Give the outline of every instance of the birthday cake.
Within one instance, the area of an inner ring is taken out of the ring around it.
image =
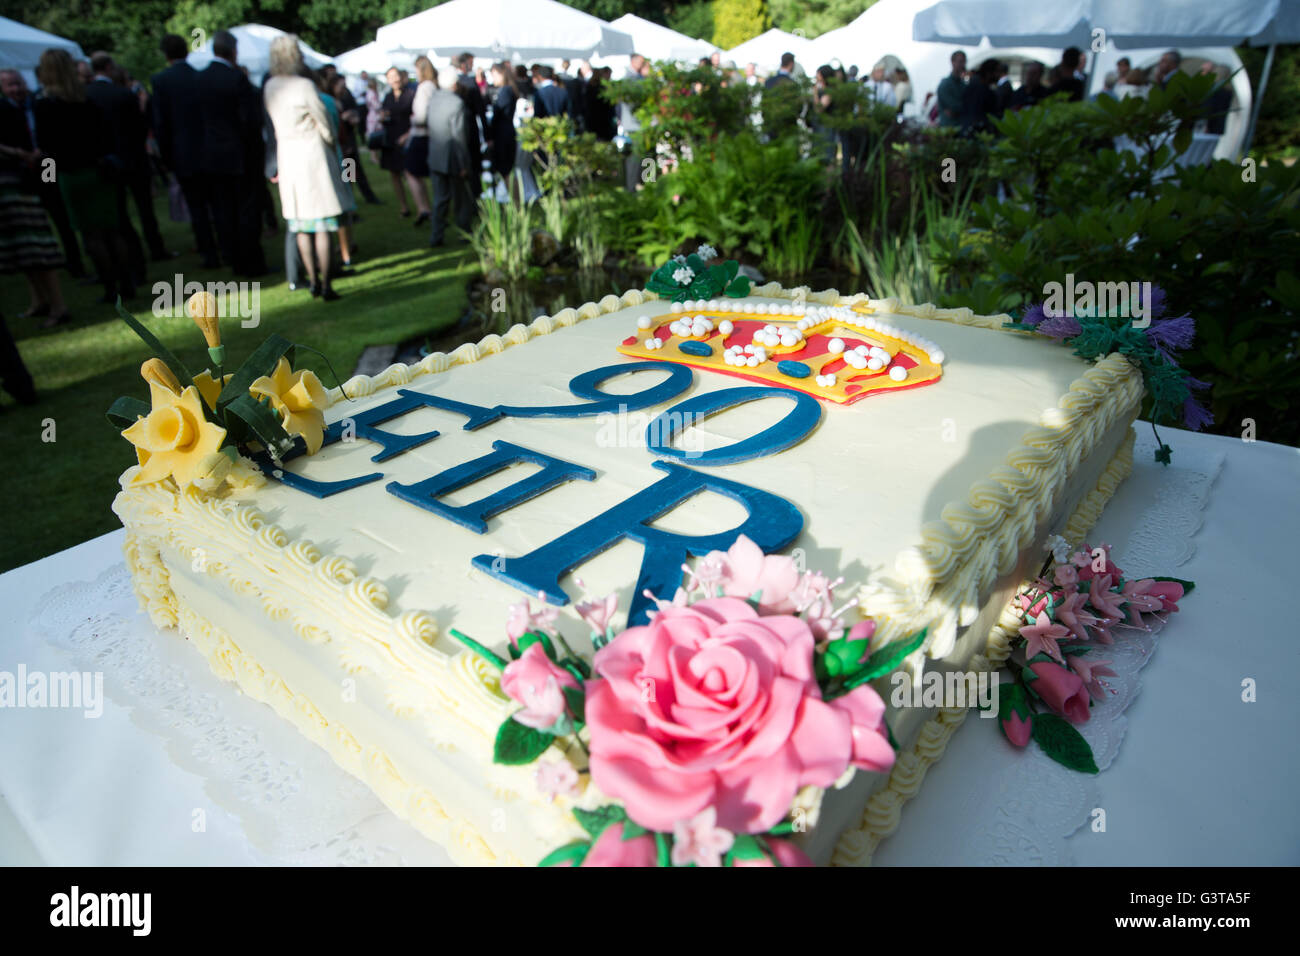
[[[1092,364],[1041,338],[1003,327],[1009,318],[799,289],[737,287],[732,269],[710,296],[632,290],[328,390],[294,365],[294,346],[275,337],[229,376],[216,313],[202,304],[190,310],[207,336],[213,368],[194,376],[167,352],[144,366],[152,401],[121,399],[110,414],[139,452],[112,506],[127,529],[125,553],[141,603],[159,626],[178,628],[220,675],[277,710],[460,864],[865,864],[967,711],[965,707],[895,704],[893,690],[926,674],[990,672],[1006,653],[1010,598],[1042,565],[1044,540],[1059,532],[1079,542],[1128,468],[1143,376],[1117,353]]]

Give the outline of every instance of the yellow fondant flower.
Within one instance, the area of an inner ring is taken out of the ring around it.
[[[230,457],[219,450],[205,455],[196,467],[192,483],[201,490],[207,492],[213,492],[225,482],[227,477],[231,472],[233,463]]]
[[[327,404],[326,392],[315,373],[309,370],[292,371],[287,359],[281,357],[272,375],[260,377],[251,384],[249,391],[257,399],[267,398],[275,410],[280,413],[282,425],[290,435],[300,435],[305,439],[308,455],[318,451],[323,441],[324,417],[323,411]]]
[[[198,389],[207,406],[215,411],[218,398],[225,385],[233,377],[232,373],[225,375],[219,384],[213,377],[210,370],[206,369],[193,377],[193,383]]]
[[[141,467],[131,480],[132,485],[152,483],[171,476],[181,488],[194,482],[199,473],[199,466],[211,453],[218,452],[226,435],[225,429],[205,419],[200,394],[193,385],[178,394],[165,386],[150,381],[152,408],[149,416],[139,419],[122,433],[135,446]]]
[[[151,358],[142,364],[140,371],[143,378],[151,386],[157,384],[179,395],[181,390],[180,382],[175,375],[163,361],[157,358]]]
[[[221,345],[219,325],[218,303],[215,295],[208,291],[202,291],[191,296],[187,302],[186,307],[187,312],[201,331],[209,348],[214,348]]]

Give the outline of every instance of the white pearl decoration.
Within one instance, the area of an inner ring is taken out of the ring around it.
[[[900,366],[896,365],[890,368],[889,376],[893,381],[900,382],[906,380],[908,376],[907,370]]]
[[[637,319],[637,326],[641,329],[646,329],[650,328],[652,321],[649,316],[642,316]]]

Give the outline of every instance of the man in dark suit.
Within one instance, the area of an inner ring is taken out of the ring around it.
[[[472,54],[466,52],[459,55],[453,63],[458,71],[457,80],[458,93],[464,101],[469,114],[466,133],[472,176],[481,176],[482,164],[482,150],[481,143],[488,139],[490,133],[487,117],[487,105],[473,74],[474,59]]]
[[[263,165],[261,132],[262,122],[260,98],[248,79],[237,66],[237,42],[233,34],[223,30],[213,34],[213,58],[209,66],[198,74],[199,108],[203,132],[203,145],[199,168],[204,179],[219,247],[226,266],[239,275],[258,276],[266,272],[261,248],[259,223],[260,197],[247,180],[249,175],[261,175]]]
[[[1056,69],[1056,75],[1052,93],[1066,92],[1070,102],[1081,102],[1084,97],[1084,83],[1079,74],[1081,67],[1081,50],[1075,47],[1068,47],[1063,52],[1061,62]]]
[[[570,61],[564,60],[561,65],[561,70],[555,79],[565,90],[568,97],[570,115],[575,125],[576,132],[581,133],[585,131],[586,100],[586,78],[580,75],[574,75],[570,70]]]
[[[1025,69],[1023,81],[1020,87],[1014,91],[1011,97],[1009,107],[1012,111],[1016,111],[1033,106],[1050,94],[1051,90],[1045,87],[1042,82],[1044,73],[1044,67],[1042,63],[1035,61],[1028,64]]]
[[[154,124],[156,138],[163,163],[175,176],[185,199],[198,252],[205,267],[214,268],[218,265],[217,251],[200,164],[203,146],[203,132],[199,106],[198,73],[186,62],[187,46],[179,35],[167,34],[159,46],[170,65],[152,77]]]
[[[555,73],[552,67],[543,65],[538,68],[537,73],[538,80],[536,88],[535,115],[540,118],[567,115],[569,111],[569,101],[567,93],[564,88],[555,82]]]
[[[792,82],[795,63],[795,56],[788,52],[782,55],[778,72],[767,79],[764,85],[766,89],[771,89],[783,83]]]
[[[142,284],[145,277],[145,262],[143,248],[128,215],[127,196],[131,180],[140,176],[148,177],[148,162],[145,147],[147,128],[137,100],[129,91],[113,82],[111,76],[114,66],[111,56],[100,50],[91,56],[92,81],[86,85],[86,97],[98,110],[111,141],[109,164],[118,207],[118,228],[126,245],[130,275],[136,285]],[[161,255],[162,249],[161,238],[157,233],[157,221],[153,218],[153,238]],[[149,226],[142,215],[142,224],[148,234]],[[151,202],[148,207],[152,215]]]

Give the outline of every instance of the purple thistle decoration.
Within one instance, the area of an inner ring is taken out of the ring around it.
[[[1044,319],[1037,324],[1036,332],[1058,340],[1063,340],[1075,337],[1081,333],[1082,329],[1076,318],[1071,315],[1062,315]]]
[[[1153,320],[1163,316],[1167,308],[1167,298],[1166,294],[1162,288],[1158,286],[1152,286],[1151,291],[1151,300],[1149,306],[1149,313]]]
[[[1025,313],[1021,320],[1022,324],[1032,326],[1037,326],[1046,318],[1044,310],[1043,303],[1038,303],[1031,306]]]
[[[1212,387],[1210,383],[1198,379],[1189,375],[1185,382],[1192,391],[1204,391],[1208,390]]]
[[[1176,318],[1164,319],[1154,322],[1145,330],[1149,340],[1159,353],[1172,364],[1176,364],[1172,352],[1188,348],[1192,345],[1195,337],[1195,320],[1188,314]]]
[[[1190,396],[1183,403],[1183,417],[1185,425],[1191,430],[1199,431],[1215,422],[1212,413],[1196,399]]]

